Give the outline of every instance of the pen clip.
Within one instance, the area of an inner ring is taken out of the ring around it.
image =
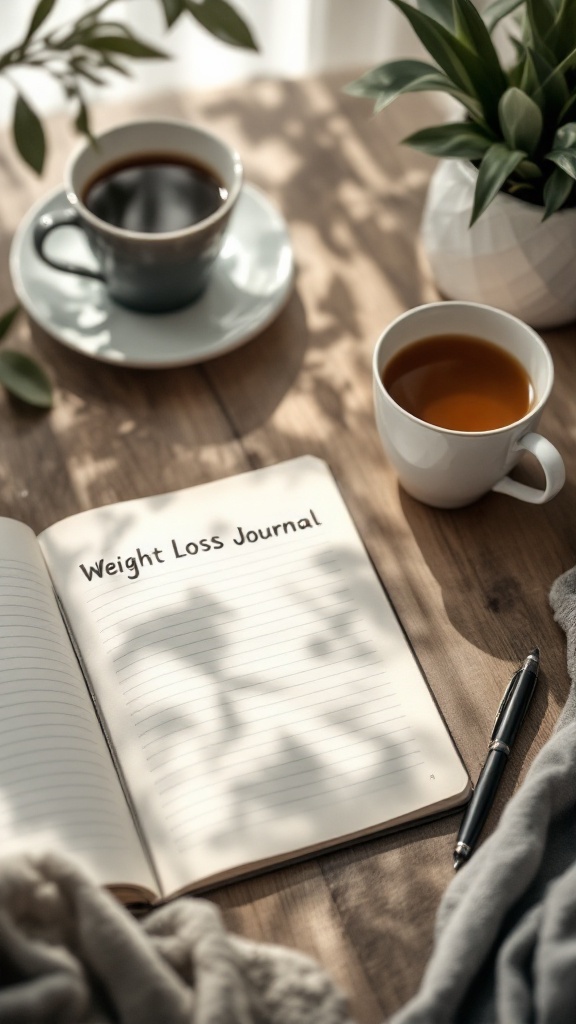
[[[490,739],[490,742],[494,740],[499,725],[505,710],[510,700],[515,689],[521,673],[521,669],[518,669],[512,676],[507,686],[499,705],[496,715]]]

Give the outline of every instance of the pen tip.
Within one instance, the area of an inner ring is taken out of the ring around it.
[[[461,866],[464,862],[465,858],[460,854],[454,854],[453,864],[454,870],[457,871]]]
[[[540,656],[540,652],[538,647],[534,647],[529,653],[528,657],[532,657],[538,660]]]

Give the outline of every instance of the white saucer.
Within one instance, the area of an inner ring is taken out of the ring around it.
[[[16,231],[10,251],[10,270],[17,297],[32,319],[50,335],[67,346],[95,359],[124,366],[144,368],[179,366],[207,360],[240,346],[264,329],[280,311],[289,296],[293,280],[293,256],[286,223],[262,192],[245,184],[230,223],[224,246],[217,260],[207,289],[200,299],[182,310],[163,314],[147,314],[131,311],[110,300],[103,284],[96,280],[53,269],[36,254],[32,238],[33,223],[41,214],[68,205],[62,189],[44,198],[30,210]],[[87,241],[78,229],[65,227],[51,233],[46,244],[52,255],[89,260]]]

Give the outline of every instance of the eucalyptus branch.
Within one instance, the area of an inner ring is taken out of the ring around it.
[[[42,368],[28,356],[10,349],[2,348],[0,352],[0,381],[9,392],[28,404],[43,409],[49,409],[52,404],[52,390],[50,382]],[[0,317],[0,341],[8,333],[20,311],[20,306],[16,305]]]
[[[100,87],[108,85],[108,74],[130,76],[131,62],[146,59],[165,60],[170,58],[170,54],[136,34],[129,26],[116,19],[105,17],[107,10],[118,0],[103,0],[75,20],[70,20],[47,30],[45,22],[55,10],[60,0],[38,0],[28,27],[20,43],[0,55],[0,73],[12,85],[16,96],[13,119],[13,137],[19,155],[38,174],[42,174],[46,152],[46,139],[40,115],[11,74],[15,69],[28,67],[43,72],[58,84],[66,99],[76,104],[74,124],[78,130],[90,135],[89,112],[81,91],[82,83]],[[253,35],[244,20],[226,0],[158,0],[168,30],[181,16],[191,16],[209,33],[230,45],[257,50]]]

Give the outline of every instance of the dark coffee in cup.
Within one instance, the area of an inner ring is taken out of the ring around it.
[[[143,153],[105,167],[84,189],[82,199],[88,210],[103,221],[123,230],[140,233],[167,233],[181,231],[212,216],[226,200],[229,192],[216,173],[206,166],[184,155],[155,153]]]
[[[34,242],[38,255],[54,270],[93,278],[104,285],[111,299],[139,312],[167,312],[181,308],[202,295],[223,244],[228,225],[241,190],[243,172],[239,154],[223,140],[208,131],[183,121],[134,121],[114,128],[91,140],[84,141],[68,162],[65,177],[67,206],[43,214],[34,225]],[[55,255],[45,243],[51,232],[64,227],[78,229],[85,235],[95,260],[87,261]]]

